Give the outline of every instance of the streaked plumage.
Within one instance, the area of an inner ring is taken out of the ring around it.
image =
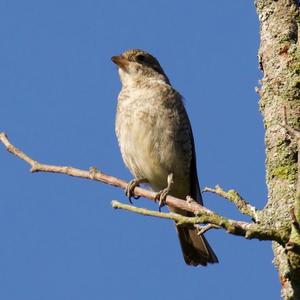
[[[162,190],[166,185],[167,176],[172,172],[174,176],[174,183],[169,194],[182,199],[189,195],[202,204],[202,199],[197,176],[194,143],[190,122],[183,104],[182,97],[171,85],[159,63],[153,56],[139,49],[125,51],[122,55],[111,58],[119,67],[119,72],[122,84],[122,88],[118,98],[116,121],[116,133],[124,162],[136,179],[146,178],[151,188],[156,191]],[[204,265],[217,262],[217,258],[203,236],[198,236],[194,227],[185,225],[177,228],[185,262],[190,265]],[[179,213],[189,214],[178,210]]]

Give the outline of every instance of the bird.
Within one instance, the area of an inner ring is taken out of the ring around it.
[[[202,205],[203,203],[197,175],[195,145],[190,121],[181,94],[174,89],[157,59],[149,53],[140,49],[131,49],[110,58],[117,66],[122,87],[118,97],[115,125],[115,130],[121,154],[124,162],[135,179],[130,182],[127,192],[129,196],[135,186],[141,183],[146,183],[154,191],[160,192],[160,196],[168,194],[175,197],[183,199],[189,196]],[[218,258],[203,235],[199,235],[196,226],[189,224],[176,226],[185,264],[193,266],[212,264],[218,262]],[[168,208],[173,212],[188,216],[193,216],[193,214],[179,209]],[[164,186],[168,177],[168,188]]]

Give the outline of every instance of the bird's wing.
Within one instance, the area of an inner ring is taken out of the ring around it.
[[[177,102],[179,115],[180,131],[183,133],[177,135],[181,137],[180,140],[180,147],[185,153],[186,162],[185,166],[189,167],[184,171],[188,172],[190,185],[189,190],[189,194],[193,199],[201,204],[203,203],[201,192],[199,185],[197,172],[196,159],[195,146],[193,134],[191,124],[187,113],[184,104],[183,97],[177,92]]]
[[[191,184],[190,189],[191,197],[202,205],[203,203],[202,195],[201,192],[198,179],[196,163],[196,156],[194,142],[193,136],[192,129],[189,130],[191,130],[192,150],[192,157],[191,161],[190,174]]]
[[[186,118],[188,122],[189,131],[191,144],[191,149],[192,153],[190,165],[190,195],[191,197],[202,205],[203,201],[199,184],[197,170],[196,159],[195,144],[191,125],[188,117],[186,111]]]

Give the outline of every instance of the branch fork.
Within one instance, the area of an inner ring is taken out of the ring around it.
[[[247,201],[242,198],[238,192],[232,189],[226,192],[218,185],[217,184],[215,188],[204,187],[203,192],[209,192],[217,195],[228,200],[234,204],[242,214],[249,216],[256,222],[258,221],[258,217],[257,210],[254,206],[250,205]]]
[[[112,201],[112,207],[116,209],[120,209],[129,211],[144,215],[173,220],[178,224],[193,224],[199,228],[199,235],[207,231],[213,229],[218,229],[222,228],[231,234],[244,237],[248,239],[271,240],[276,241],[281,244],[285,243],[287,239],[287,233],[267,226],[256,223],[250,223],[226,218],[194,201],[190,198],[184,200],[167,195],[164,202],[169,206],[183,211],[192,212],[194,216],[190,217],[170,212],[169,213],[145,209],[122,203],[116,201]],[[128,186],[128,183],[118,178],[107,175],[93,167],[88,170],[83,170],[67,166],[59,166],[43,164],[34,160],[22,151],[11,144],[6,134],[0,132],[0,140],[9,152],[16,156],[27,163],[31,166],[31,172],[43,172],[58,173],[87,179],[97,181],[124,189]],[[241,213],[250,216],[253,220],[257,221],[258,217],[258,210],[242,198],[236,191],[232,190],[226,192],[218,185],[215,189],[205,188],[204,191],[216,194],[234,203]],[[131,193],[136,196],[141,196],[155,202],[157,197],[157,193],[136,186]],[[168,182],[172,182],[171,178],[168,178]]]

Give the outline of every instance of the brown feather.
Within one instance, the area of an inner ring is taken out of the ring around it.
[[[192,225],[182,225],[176,227],[178,233],[179,239],[183,254],[184,259],[187,264],[195,266],[200,265],[206,266],[208,262],[209,263],[218,263],[218,259],[216,255],[203,235],[198,236],[197,229]],[[189,123],[190,131],[190,136],[192,144],[192,156],[190,168],[190,195],[193,199],[203,205],[203,202],[199,184],[198,179],[196,167],[196,156],[195,152],[194,141],[192,131],[190,124]],[[189,213],[184,214],[188,216],[193,216],[193,214]]]

